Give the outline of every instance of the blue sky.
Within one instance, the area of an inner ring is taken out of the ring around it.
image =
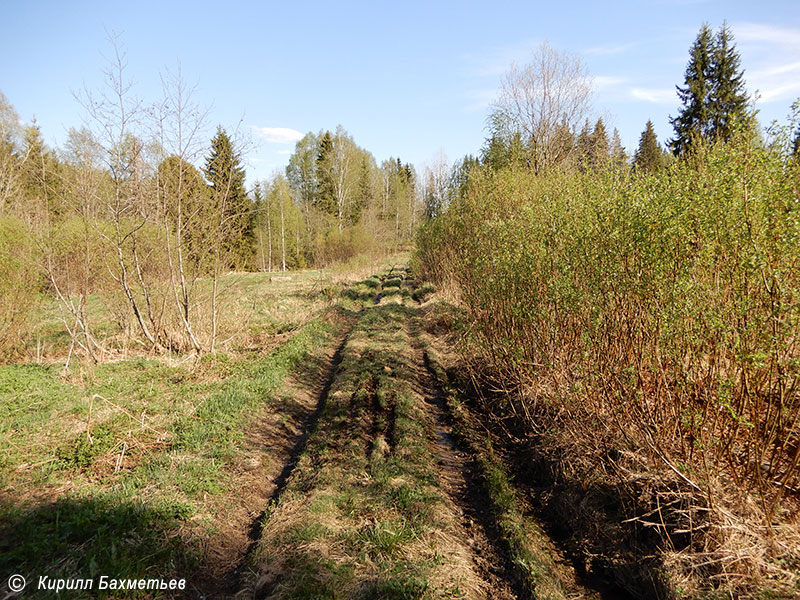
[[[62,145],[69,127],[80,126],[85,113],[72,94],[82,88],[100,89],[108,46],[107,31],[117,31],[128,58],[127,77],[133,81],[135,95],[149,103],[161,97],[161,73],[180,64],[184,79],[196,87],[194,99],[208,109],[207,138],[218,124],[252,139],[247,156],[249,182],[284,167],[300,133],[342,126],[380,161],[392,155],[420,166],[443,150],[450,161],[479,150],[485,137],[485,120],[502,76],[513,60],[521,65],[540,42],[580,55],[595,78],[594,111],[619,131],[624,145],[632,153],[648,118],[654,122],[660,142],[672,135],[668,119],[679,110],[675,86],[682,83],[689,49],[703,21],[717,29],[726,18],[733,31],[750,91],[760,90],[760,121],[784,120],[792,101],[800,96],[800,5],[795,1],[648,0],[611,2],[374,2],[119,2],[108,0],[101,2],[19,2],[4,7],[0,31],[0,88],[26,123],[35,116],[48,144]]]

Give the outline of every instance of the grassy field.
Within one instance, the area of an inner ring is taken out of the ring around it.
[[[345,324],[340,314],[361,303],[356,294],[342,295],[350,274],[327,271],[292,272],[290,281],[270,281],[269,274],[232,274],[226,279],[229,322],[238,321],[240,328],[220,353],[194,357],[136,355],[135,350],[125,349],[127,357],[92,365],[74,359],[65,371],[66,338],[59,334],[55,308],[42,309],[40,362],[0,365],[0,572],[47,573],[52,577],[92,577],[106,572],[121,577],[192,575],[202,572],[226,534],[247,503],[236,495],[270,465],[269,452],[251,444],[251,430],[270,416],[276,428],[295,429],[289,381],[293,375],[306,373],[311,360],[320,357]],[[118,335],[111,321],[104,324],[111,336]]]
[[[201,357],[139,356],[92,365],[76,361],[65,371],[62,360],[0,367],[2,426],[2,500],[0,514],[0,572],[24,574],[33,583],[43,574],[50,578],[186,579],[185,590],[68,590],[69,597],[306,598],[432,599],[437,598],[577,598],[596,599],[599,594],[584,584],[539,523],[506,464],[438,361],[433,332],[446,318],[446,305],[430,300],[435,289],[419,285],[401,260],[359,280],[330,273],[293,273],[291,281],[270,282],[266,275],[235,275],[230,304],[251,308],[246,330],[221,352]],[[61,598],[56,590],[31,590],[25,596]]]

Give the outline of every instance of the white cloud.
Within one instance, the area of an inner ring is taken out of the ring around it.
[[[273,143],[286,144],[295,142],[301,139],[305,135],[296,130],[290,128],[276,127],[254,127],[252,128],[256,136],[263,138],[266,142]]]
[[[760,42],[772,45],[778,45],[788,47],[800,48],[800,30],[791,28],[762,24],[744,22],[731,27],[738,42]]]
[[[613,55],[623,53],[631,49],[637,45],[634,43],[627,43],[627,44],[603,46],[587,49],[584,54],[593,55]]]
[[[635,87],[630,89],[630,95],[635,99],[658,104],[674,104],[677,100],[675,89],[655,88],[641,88]]]
[[[731,25],[738,50],[742,57],[742,65],[745,69],[744,76],[748,89],[758,93],[759,100],[764,103],[773,102],[788,102],[800,95],[800,29],[748,22]]]
[[[628,82],[628,79],[623,77],[609,76],[594,76],[592,79],[595,88],[599,90],[604,90],[617,87]]]
[[[292,152],[294,151],[286,149],[288,150],[281,150],[277,152],[277,154],[282,155],[290,155],[294,153]]]

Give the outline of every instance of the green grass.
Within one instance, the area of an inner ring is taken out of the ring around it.
[[[468,410],[461,401],[458,389],[449,383],[447,374],[436,359],[431,349],[428,349],[429,365],[433,373],[444,387],[448,411],[454,421],[454,433],[459,442],[473,454],[491,507],[493,518],[524,589],[533,598],[564,599],[568,598],[569,574],[555,564],[554,558],[558,553],[539,523],[524,512],[519,494],[515,488],[499,456],[495,453],[491,440],[477,431],[468,415]]]
[[[454,530],[438,480],[435,462],[430,446],[431,433],[420,398],[414,391],[417,378],[407,326],[413,310],[399,303],[366,306],[346,345],[325,408],[277,504],[270,509],[262,537],[251,560],[252,578],[250,585],[256,593],[276,598],[319,597],[411,598],[459,597],[457,591],[473,573],[453,559],[452,549],[440,546]],[[280,572],[279,584],[271,581]]]
[[[287,323],[293,334],[269,352],[236,352],[205,355],[197,364],[188,361],[172,366],[161,360],[139,358],[87,367],[75,361],[65,377],[56,365],[0,365],[0,484],[4,491],[0,512],[0,565],[4,572],[87,578],[99,573],[115,577],[186,576],[195,572],[203,555],[202,540],[215,533],[217,511],[224,518],[228,497],[238,494],[233,466],[243,451],[244,435],[254,416],[281,408],[282,386],[291,372],[304,372],[342,324],[340,318],[327,319],[337,311],[346,315],[362,301],[342,298],[338,309],[297,326]],[[296,283],[286,306],[303,306],[314,313],[320,301],[300,294],[314,282]],[[257,277],[248,277],[253,293],[262,289]],[[119,472],[114,471],[124,446],[126,450]],[[265,303],[282,301],[273,297]],[[131,590],[125,597],[137,597]]]

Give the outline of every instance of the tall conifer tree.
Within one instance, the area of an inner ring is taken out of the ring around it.
[[[669,142],[674,154],[681,155],[691,147],[692,140],[701,138],[709,142],[728,140],[739,125],[747,124],[750,116],[747,106],[748,101],[738,53],[735,48],[729,27],[724,23],[715,37],[707,24],[703,25],[690,51],[690,60],[685,73],[685,86],[676,88],[683,107],[681,113],[670,121],[675,130],[675,137]]]
[[[683,106],[681,113],[670,121],[675,130],[675,137],[670,144],[676,156],[682,154],[690,147],[692,139],[704,136],[707,132],[709,95],[711,90],[711,84],[708,80],[711,69],[711,58],[713,39],[711,29],[704,23],[690,51],[690,60],[685,72],[685,87],[677,87],[678,96]]]
[[[317,194],[315,199],[316,207],[329,214],[336,215],[336,206],[335,187],[333,179],[332,167],[333,157],[333,140],[330,131],[326,131],[320,140],[319,145],[319,149],[316,161]]]
[[[229,266],[233,268],[241,268],[247,265],[251,257],[253,245],[253,236],[252,205],[245,188],[245,171],[241,164],[241,157],[235,150],[229,136],[220,125],[211,143],[211,151],[207,158],[203,171],[211,189],[213,201],[216,209],[220,211],[223,236],[223,249],[229,254]]]
[[[722,26],[715,37],[711,68],[712,93],[709,99],[709,114],[710,120],[709,133],[710,139],[729,140],[737,126],[744,125],[748,117],[748,98],[742,73],[740,57],[733,43],[733,36],[726,22]]]
[[[603,119],[599,117],[589,138],[589,163],[592,169],[597,170],[607,163],[610,156],[610,147],[607,133]]]
[[[645,130],[641,134],[639,145],[634,155],[633,163],[634,167],[637,171],[648,172],[654,172],[662,167],[664,159],[663,152],[658,143],[656,134],[654,130],[652,122],[648,119]]]

